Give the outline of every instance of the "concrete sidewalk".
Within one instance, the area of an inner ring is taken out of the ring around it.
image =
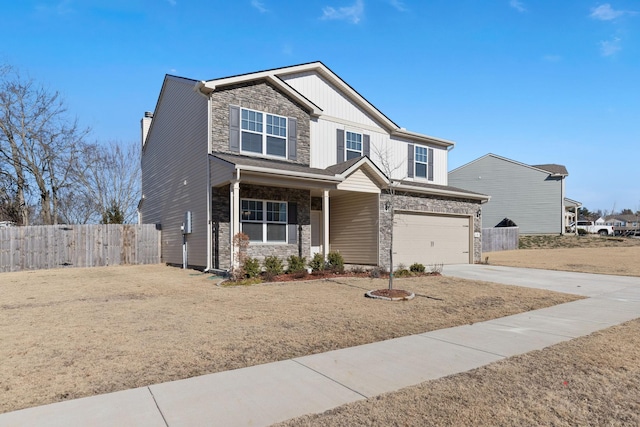
[[[542,348],[640,317],[640,278],[598,275],[478,265],[445,266],[444,275],[554,290],[588,296],[587,299],[479,323],[446,329],[262,365],[113,393],[31,408],[0,415],[0,426],[219,426],[263,426],[310,413],[318,413],[340,405],[445,376],[470,370],[504,358]]]

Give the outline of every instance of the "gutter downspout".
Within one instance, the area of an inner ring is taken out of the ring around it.
[[[212,222],[211,177],[210,171],[211,163],[210,157],[212,149],[212,129],[211,106],[211,93],[207,94],[202,91],[204,86],[203,82],[198,82],[194,90],[207,99],[207,154],[206,158],[207,164],[207,190],[206,194],[207,212],[207,265],[205,271],[209,271],[212,270],[212,242],[213,226]]]

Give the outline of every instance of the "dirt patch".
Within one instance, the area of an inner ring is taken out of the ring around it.
[[[218,287],[211,275],[163,266],[137,266],[51,270],[0,274],[2,302],[0,308],[0,412],[136,387],[275,361],[459,325],[473,323],[578,299],[571,295],[437,276],[396,279],[396,287],[417,294],[411,302],[390,302],[363,297],[365,291],[387,287],[386,279],[340,278],[302,282],[274,283],[237,287]]]

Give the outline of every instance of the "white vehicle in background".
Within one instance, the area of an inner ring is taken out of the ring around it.
[[[577,229],[580,230],[580,229],[584,230],[589,234],[597,234],[606,236],[609,235],[614,235],[614,231],[612,226],[601,224],[597,224],[592,221],[577,221]],[[574,232],[575,230],[575,225],[573,222],[570,227],[571,231]]]
[[[0,221],[0,228],[11,227],[15,226],[16,224],[15,222],[11,221]]]

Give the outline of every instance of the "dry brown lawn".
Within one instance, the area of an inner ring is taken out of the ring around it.
[[[506,359],[475,370],[410,387],[367,400],[338,407],[323,414],[305,416],[283,423],[278,426],[480,426],[578,426],[640,426],[640,318],[630,322],[537,351]],[[521,239],[521,247],[536,248],[487,254],[491,264],[640,276],[640,239],[609,239],[587,236],[537,236]]]
[[[387,286],[384,280],[343,278],[293,283],[264,284],[245,287],[220,287],[206,274],[161,266],[138,266],[9,273],[0,274],[0,412],[289,358],[499,317],[577,299],[570,295],[443,277],[396,279],[396,286],[416,292],[418,297],[409,302],[391,303],[363,298],[364,291]],[[323,414],[302,417],[282,424],[287,426],[386,425],[640,425],[640,319],[616,327],[470,371],[340,407]],[[541,236],[522,241],[531,249],[489,254],[489,263],[640,276],[637,239],[614,239]],[[614,267],[627,257],[633,257],[625,268]]]
[[[418,296],[411,301],[394,303],[364,298],[364,291],[386,287],[386,280],[339,278],[328,280],[266,284],[242,287],[219,287],[207,274],[161,266],[137,266],[76,269],[64,269],[0,274],[0,362],[0,412],[238,368],[485,320],[574,300],[579,297],[545,291],[435,276],[396,280],[396,287],[414,291]]]
[[[483,259],[487,257],[490,264],[518,267],[522,267],[617,275],[640,276],[640,239],[632,238],[618,238],[594,236],[531,236],[522,238],[520,244],[521,249],[510,251],[493,252],[483,255]]]

